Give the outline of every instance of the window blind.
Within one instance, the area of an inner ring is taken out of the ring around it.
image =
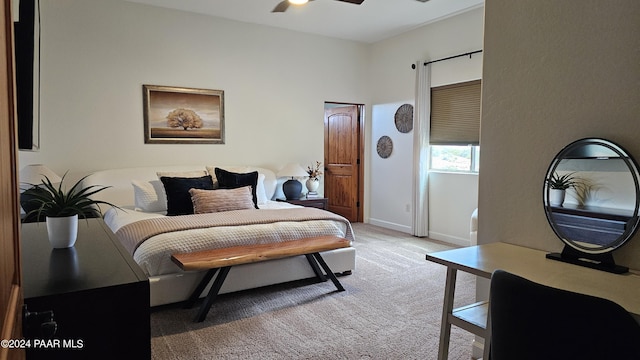
[[[467,82],[431,88],[431,100],[430,145],[479,145],[481,85],[481,80]]]

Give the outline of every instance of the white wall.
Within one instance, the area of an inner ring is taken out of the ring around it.
[[[562,245],[547,222],[542,203],[543,182],[548,167],[554,157],[563,147],[580,138],[601,137],[619,143],[636,159],[640,159],[640,143],[636,140],[640,132],[640,103],[638,99],[640,40],[640,2],[633,0],[619,0],[615,6],[598,0],[588,0],[582,2],[485,0],[485,11],[483,89],[481,127],[481,171],[479,177],[478,245],[501,241],[547,251],[561,251]],[[640,235],[636,234],[628,243],[613,254],[618,264],[640,270]],[[479,278],[477,285],[477,300],[488,299],[489,281]]]
[[[411,222],[412,206],[413,202],[411,189],[412,183],[411,173],[413,150],[413,132],[401,133],[395,128],[394,117],[395,113],[400,106],[406,103],[414,104],[412,99],[406,101],[386,104],[375,104],[372,108],[372,121],[371,132],[372,144],[369,156],[371,169],[370,190],[370,214],[369,223],[376,225],[412,234]],[[389,136],[393,143],[393,149],[391,155],[387,158],[381,158],[377,152],[377,143],[379,138],[384,135]]]
[[[304,165],[323,160],[323,117],[325,101],[368,103],[368,49],[364,44],[299,33],[116,0],[57,0],[41,2],[42,24],[41,103],[42,148],[40,152],[20,152],[19,164],[44,163],[60,174],[66,171],[85,173],[100,169],[126,166],[190,164],[255,164],[276,170],[287,162],[294,161]],[[142,84],[148,84],[225,90],[226,143],[222,145],[180,145],[144,144]]]
[[[41,151],[19,153],[20,166],[42,162],[60,174],[68,170],[76,177],[100,169],[130,166],[196,164],[251,164],[276,169],[294,160],[305,166],[323,158],[323,117],[325,100],[366,104],[365,133],[365,221],[374,218],[387,226],[410,232],[412,214],[405,209],[412,203],[411,180],[412,133],[393,136],[397,149],[383,168],[375,157],[375,148],[371,146],[373,128],[370,124],[391,124],[387,107],[414,102],[415,73],[411,66],[415,61],[433,59],[482,48],[482,8],[428,25],[391,39],[372,45],[317,36],[116,0],[58,0],[42,2],[41,107]],[[222,145],[178,145],[144,144],[142,84],[225,90],[226,143]],[[467,202],[447,211],[446,220],[432,219],[432,226],[443,239],[468,237],[468,208],[475,207],[476,196],[473,190],[466,196],[447,182],[437,193],[458,195]],[[433,86],[480,78],[481,55],[470,59],[461,59],[435,64],[433,70]],[[385,176],[391,173],[401,185],[390,191]],[[439,208],[443,205],[435,200],[431,208]],[[476,181],[473,175],[462,182]]]
[[[429,237],[435,239],[463,246],[476,245],[471,243],[470,236],[470,221],[473,211],[477,208],[478,190],[478,174],[464,174],[441,172],[430,172],[429,177]]]
[[[371,45],[372,118],[369,136],[371,144],[370,161],[370,219],[372,223],[410,233],[413,219],[412,211],[413,197],[411,176],[413,172],[413,132],[402,134],[395,129],[393,114],[397,108],[404,103],[415,104],[415,71],[410,66],[417,61],[433,60],[483,48],[483,9],[479,8],[420,28],[393,38]],[[469,222],[471,213],[477,205],[477,175],[430,173],[429,193],[431,213],[429,217],[430,237],[463,245],[469,244]],[[482,78],[482,54],[477,54],[470,59],[466,57],[432,64],[432,86],[436,86]],[[378,138],[383,135],[390,136],[394,142],[394,152],[387,160],[377,157],[375,146]]]
[[[554,157],[564,146],[580,138],[601,137],[618,143],[636,159],[640,159],[640,104],[638,98],[640,43],[640,1],[622,0],[611,6],[598,0],[586,0],[579,3],[548,0],[525,2],[506,0],[486,0],[485,45],[481,131],[481,171],[479,181],[479,244],[502,241],[548,251],[560,251],[563,245],[548,225],[542,204],[542,186],[547,168]],[[627,244],[613,253],[617,263],[640,270],[640,235],[636,234]]]

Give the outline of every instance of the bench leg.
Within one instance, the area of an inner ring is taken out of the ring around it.
[[[209,311],[212,304],[225,280],[228,273],[231,267],[222,267],[212,286],[210,289],[208,294],[200,308],[197,315],[195,319],[196,322],[202,322],[206,317]]]
[[[339,291],[345,291],[345,290],[335,275],[323,259],[319,253],[313,253],[313,255],[322,268],[325,270],[326,274],[332,281],[338,290]]]
[[[190,296],[188,300],[185,301],[183,308],[188,309],[192,307],[199,298],[202,292],[211,280],[217,271],[218,267],[213,269],[209,269],[195,289]]]
[[[320,281],[324,282],[327,280],[325,276],[318,265],[317,261],[313,258],[312,254],[305,254],[306,257],[308,261],[314,272]]]
[[[229,273],[231,266],[226,266],[222,268],[221,267],[220,272],[211,286],[211,289],[209,289],[209,292],[201,305],[195,320],[197,322],[203,322],[209,312],[209,309],[211,309],[211,305],[220,291],[223,283]]]

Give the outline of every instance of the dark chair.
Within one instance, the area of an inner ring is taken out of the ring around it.
[[[605,299],[558,289],[539,284],[498,269],[492,275],[490,291],[491,340],[490,351],[492,360],[560,359],[565,360],[640,359],[640,324],[620,305]]]

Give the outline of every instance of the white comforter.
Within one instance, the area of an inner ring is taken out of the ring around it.
[[[174,273],[183,271],[169,259],[171,254],[237,245],[259,238],[262,242],[277,241],[322,235],[334,235],[343,237],[353,240],[350,225],[343,222],[328,220],[314,220],[301,223],[285,222],[239,226],[224,226],[202,229],[194,229],[157,235],[150,238],[142,243],[133,254],[134,259],[148,276],[153,276]],[[123,226],[136,221],[157,217],[164,217],[164,214],[156,213],[148,213],[127,209],[126,211],[111,209],[105,213],[104,218],[106,223],[114,233]],[[259,206],[264,209],[292,208],[296,206],[283,202],[270,201],[269,203]]]

